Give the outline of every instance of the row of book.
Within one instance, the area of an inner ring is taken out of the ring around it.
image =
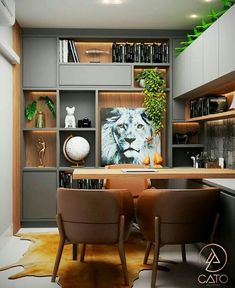
[[[128,63],[168,63],[169,61],[169,50],[168,43],[136,43],[132,44],[128,43],[118,43],[114,42],[112,45],[112,62],[116,62],[121,63],[121,62]]]
[[[78,52],[75,43],[75,41],[70,39],[64,39],[59,41],[59,59],[60,63],[64,63],[71,62],[77,63],[80,62]]]
[[[223,112],[227,111],[227,97],[222,95],[213,95],[209,96],[206,96],[197,98],[190,101],[190,118],[205,116],[210,114],[214,114]]]
[[[68,188],[83,189],[102,189],[103,185],[103,180],[101,179],[85,179],[73,180],[72,175],[72,173],[68,172],[60,172],[60,187]]]
[[[112,62],[115,63],[169,63],[169,50],[168,43],[118,43],[114,42],[112,45]],[[79,54],[75,44],[75,41],[71,39],[60,39],[59,44],[59,59],[60,63],[66,63],[71,62],[76,63],[80,62],[79,58]]]

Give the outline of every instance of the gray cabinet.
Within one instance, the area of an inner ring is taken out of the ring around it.
[[[235,6],[231,8],[218,20],[219,24],[219,76],[222,76],[235,70],[235,39],[234,35],[235,19]]]
[[[32,220],[36,219],[41,220],[55,220],[56,210],[56,189],[57,185],[56,180],[56,171],[23,171],[23,184],[22,207],[22,220]]]
[[[192,90],[202,85],[203,83],[203,75],[204,77],[203,66],[203,41],[202,37],[199,37],[191,44],[186,53],[189,53],[188,59],[189,63],[190,70],[188,76],[186,76],[185,80],[188,81],[188,77],[190,77],[189,85],[188,89]]]
[[[131,65],[121,65],[113,64],[115,65],[95,64],[61,64],[59,70],[59,84],[63,86],[132,86],[132,69]]]
[[[218,78],[219,62],[219,43],[218,36],[219,38],[218,27],[218,22],[215,22],[211,27],[202,34],[203,44],[203,56],[204,54],[203,61],[204,83],[207,83],[217,78]]]
[[[35,87],[52,88],[56,87],[57,83],[57,47],[57,42],[56,37],[24,37],[23,40],[23,88],[31,87]]]
[[[186,50],[181,53],[175,60],[173,75],[173,84],[174,82],[173,91],[174,98],[185,93],[190,89],[191,82],[190,67],[190,52],[191,50],[190,45]]]

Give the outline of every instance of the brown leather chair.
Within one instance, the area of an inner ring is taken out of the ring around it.
[[[104,187],[107,189],[128,189],[134,198],[138,198],[139,196],[143,191],[143,190],[147,189],[151,187],[151,181],[148,179],[141,179],[143,178],[138,179],[137,177],[129,178],[121,178],[117,177],[114,179],[106,179],[104,183]],[[126,164],[112,164],[114,165],[109,165],[105,166],[105,168],[110,169],[114,169],[133,168],[142,168],[146,167],[144,165]]]
[[[73,244],[84,243],[80,260],[83,261],[85,254],[85,244],[117,244],[119,252],[125,281],[125,285],[128,285],[128,277],[125,254],[124,247],[124,242],[128,236],[133,217],[133,213],[134,207],[132,195],[128,191],[123,189],[101,190],[84,190],[59,188],[57,191],[57,222],[59,231],[60,239],[52,277],[52,282],[55,282],[55,280],[63,250],[65,244]]]
[[[212,232],[214,232],[216,220],[217,202],[219,194],[219,189],[210,187],[212,188],[194,189],[153,189],[145,190],[138,199],[137,206],[137,217],[140,229],[144,237],[147,241],[147,246],[144,259],[144,263],[147,264],[148,257],[153,243],[155,245],[154,254],[152,278],[151,283],[151,287],[154,288],[157,275],[157,268],[159,257],[159,251],[160,247],[166,244],[181,244],[183,261],[186,261],[185,244],[189,243],[204,242],[208,242],[212,236]]]

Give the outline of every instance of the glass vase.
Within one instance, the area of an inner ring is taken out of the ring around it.
[[[41,111],[40,110],[37,114],[35,122],[35,128],[45,128],[45,116],[43,112]]]

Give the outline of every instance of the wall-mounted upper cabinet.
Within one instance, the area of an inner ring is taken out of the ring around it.
[[[220,91],[218,86],[222,87],[230,87],[227,82],[231,81],[231,77],[227,77],[228,74],[235,71],[235,41],[234,37],[235,17],[235,4],[220,18],[213,24],[175,59],[175,64],[173,68],[174,82],[174,98],[180,97],[185,98],[190,92],[190,96],[208,93],[226,93],[229,88],[226,91]],[[215,82],[220,78],[219,83]],[[213,82],[213,85],[209,85]]]
[[[24,37],[23,40],[23,87],[26,88],[36,87],[51,88],[55,88],[57,85],[57,79],[56,75],[57,67],[57,41],[56,37]]]
[[[234,71],[235,69],[235,39],[234,35],[235,19],[235,4],[231,9],[224,14],[218,21],[219,25],[219,76],[222,76],[229,73]]]

